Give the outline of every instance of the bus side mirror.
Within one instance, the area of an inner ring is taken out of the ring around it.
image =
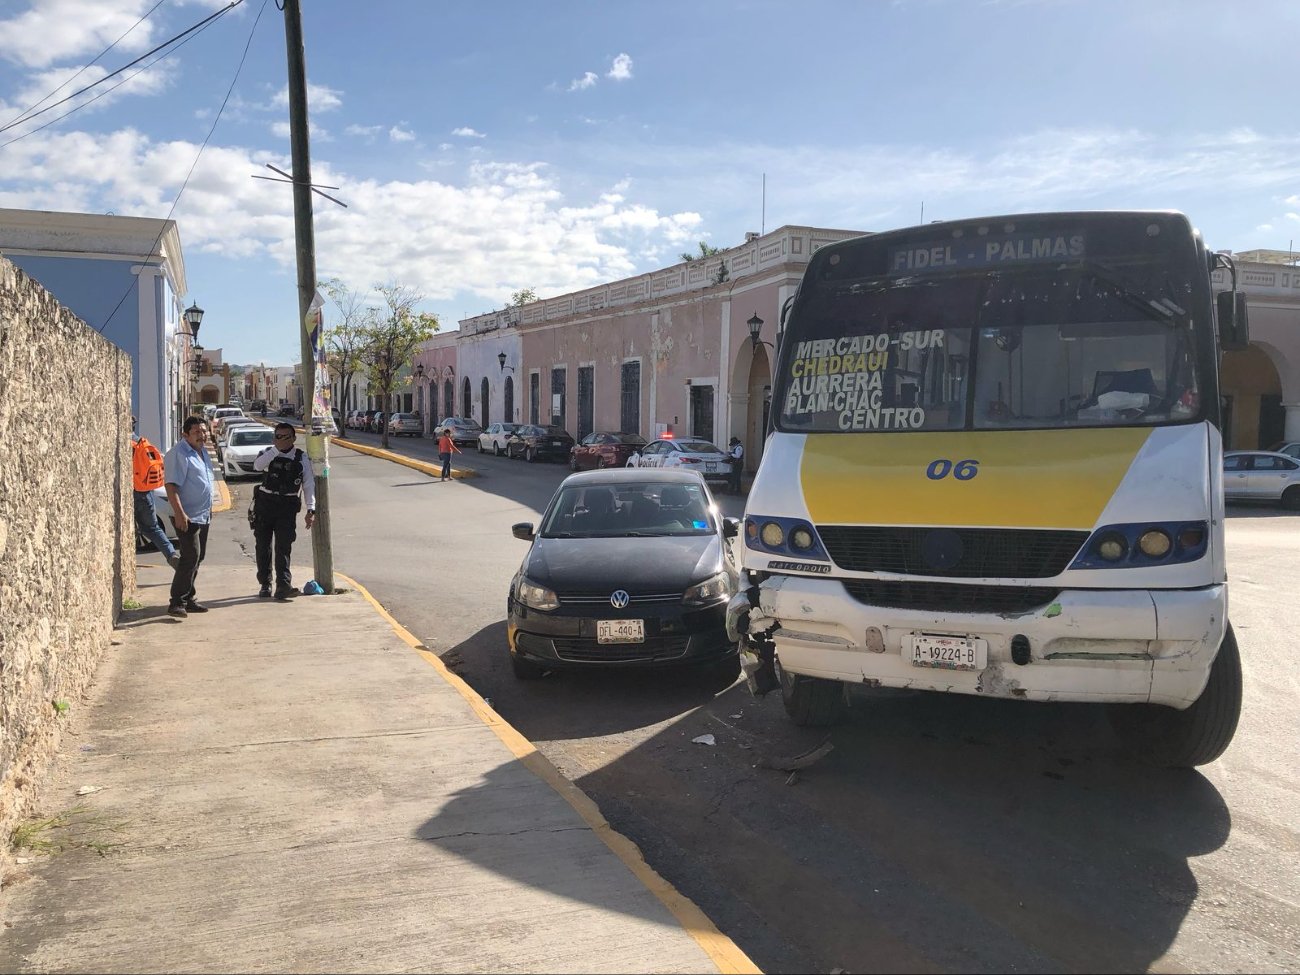
[[[1249,345],[1249,332],[1246,294],[1240,292],[1226,291],[1216,295],[1220,344],[1223,351],[1245,351]]]

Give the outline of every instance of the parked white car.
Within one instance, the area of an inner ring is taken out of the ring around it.
[[[730,458],[714,444],[701,438],[664,438],[649,443],[630,456],[627,467],[677,468],[696,472],[706,479],[725,480],[729,478],[731,469]]]
[[[224,418],[220,431],[214,434],[212,438],[219,460],[223,457],[223,453],[234,431],[251,427],[271,429],[252,417],[238,416]]]
[[[484,453],[489,451],[498,456],[505,454],[506,444],[512,434],[519,428],[521,424],[499,422],[490,424],[478,437],[478,453]]]
[[[1225,453],[1223,478],[1225,499],[1236,501],[1260,501],[1278,503],[1289,509],[1300,509],[1300,461],[1284,453],[1261,451],[1234,451]]]
[[[228,440],[225,445],[221,461],[222,470],[228,480],[241,477],[249,477],[257,475],[253,463],[256,456],[268,447],[274,445],[274,431],[272,427],[258,423],[241,425],[230,428]]]
[[[214,412],[213,416],[209,421],[210,431],[215,436],[219,435],[224,421],[231,417],[244,417],[242,409],[235,407],[219,407]]]

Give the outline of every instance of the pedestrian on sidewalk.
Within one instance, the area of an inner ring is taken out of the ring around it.
[[[206,553],[206,544],[212,510],[213,483],[211,466],[206,447],[209,434],[206,422],[200,416],[189,416],[184,420],[182,438],[167,453],[164,459],[165,489],[171,506],[180,544],[180,554],[171,587],[168,614],[182,620],[190,613],[204,613],[208,610],[196,600],[196,583],[198,568]]]
[[[263,450],[254,460],[254,469],[266,473],[254,493],[254,529],[259,597],[271,598],[273,542],[274,554],[275,599],[284,601],[301,593],[292,584],[290,564],[292,546],[296,538],[297,515],[306,501],[305,527],[310,531],[315,521],[315,500],[314,473],[310,459],[303,450],[294,446],[296,431],[292,424],[281,422],[274,427],[274,445]]]
[[[449,428],[444,428],[438,440],[438,450],[442,464],[440,480],[444,481],[452,477],[451,457],[453,452],[460,453],[453,440]]]
[[[153,491],[164,484],[164,458],[155,446],[145,438],[136,434],[137,419],[133,415],[132,420],[134,518],[138,533],[150,541],[173,569],[178,565],[179,557],[160,523],[153,505]]]
[[[728,453],[731,460],[731,467],[728,485],[728,490],[730,494],[740,495],[742,490],[741,483],[744,465],[744,448],[739,438],[733,436],[730,440]]]

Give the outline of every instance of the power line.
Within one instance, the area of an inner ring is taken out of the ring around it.
[[[29,121],[71,100],[114,77],[174,43],[181,38],[201,28],[209,22],[223,15],[245,0],[233,0],[227,6],[161,44],[132,61],[79,90],[38,111],[23,115],[0,128],[0,134],[18,125]]]
[[[149,62],[111,87],[100,92],[83,102],[74,106],[64,113],[32,129],[26,131],[5,142],[0,144],[0,151],[30,136],[34,135],[85,108],[121,87],[137,76],[163,60],[173,55],[215,23],[211,21],[171,49],[160,54],[153,61]]]
[[[163,225],[148,252],[141,261],[147,260],[156,250],[178,204],[196,168],[199,161],[219,122],[244,66],[252,40],[266,6],[267,0],[263,0],[250,31],[234,75],[210,128],[164,220]],[[135,286],[130,286],[101,326],[95,330],[102,334]],[[233,2],[223,13],[235,5]]]
[[[157,10],[165,0],[159,0],[153,6],[128,29],[92,60],[82,67],[74,74],[36,102],[20,113],[11,124],[16,124],[36,108],[73,82],[90,67],[94,65],[102,58],[109,53],[124,39]]]

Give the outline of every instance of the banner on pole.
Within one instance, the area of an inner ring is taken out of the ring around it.
[[[323,308],[326,300],[317,290],[309,307],[304,326],[309,338],[313,356],[314,376],[309,425],[309,445],[311,436],[327,436],[337,433],[331,409],[331,393],[326,346],[323,334]]]

